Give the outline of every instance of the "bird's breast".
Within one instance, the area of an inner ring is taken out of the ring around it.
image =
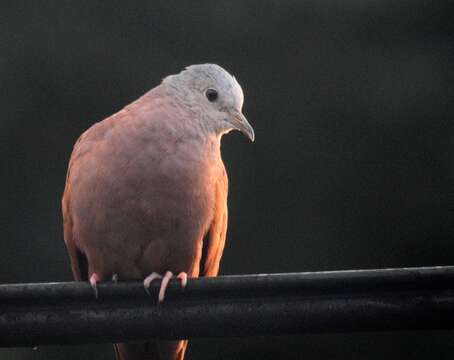
[[[108,248],[120,258],[128,258],[132,264],[141,263],[140,268],[145,273],[149,270],[157,271],[161,267],[174,263],[185,264],[186,268],[193,262],[201,240],[212,222],[216,199],[216,185],[223,173],[223,166],[216,143],[202,142],[197,139],[178,136],[160,129],[159,136],[142,136],[142,133],[112,132],[99,141],[87,142],[84,148],[84,154],[79,156],[74,163],[70,176],[71,188],[71,206],[81,245],[83,249]],[[116,261],[112,260],[109,266],[113,267]]]

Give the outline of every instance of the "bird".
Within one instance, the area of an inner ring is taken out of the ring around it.
[[[104,281],[143,281],[146,290],[153,281],[161,281],[158,302],[165,302],[165,292],[170,279],[177,277],[184,288],[188,278],[217,276],[226,238],[228,215],[228,177],[221,155],[221,137],[233,130],[238,130],[253,142],[255,137],[253,128],[242,112],[244,97],[243,90],[233,75],[217,64],[199,64],[185,67],[181,72],[166,77],[156,86],[118,112],[93,125],[81,135],[75,144],[69,162],[62,202],[64,238],[75,281],[89,281],[97,297],[97,284]],[[147,342],[114,344],[116,360],[184,359],[188,340],[170,341],[151,339]]]

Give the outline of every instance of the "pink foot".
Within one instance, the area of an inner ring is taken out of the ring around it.
[[[90,277],[89,281],[92,288],[94,292],[94,295],[97,300],[98,297],[98,289],[97,285],[101,280],[100,276],[96,273],[93,273]]]
[[[149,293],[149,288],[152,282],[157,279],[162,279],[159,292],[158,298],[158,302],[161,303],[165,300],[165,293],[169,282],[174,275],[171,271],[167,271],[164,276],[154,272],[144,279],[144,287],[146,292],[151,296],[150,291]],[[177,277],[181,280],[181,284],[182,288],[185,288],[187,284],[187,275],[185,272],[181,272]]]

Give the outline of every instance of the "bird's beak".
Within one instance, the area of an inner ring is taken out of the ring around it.
[[[252,127],[249,123],[245,116],[242,113],[238,111],[234,111],[230,114],[231,116],[229,121],[235,129],[240,131],[241,132],[246,136],[253,142],[254,142],[255,136],[254,131]]]

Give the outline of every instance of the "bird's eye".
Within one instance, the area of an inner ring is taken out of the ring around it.
[[[218,93],[217,90],[213,89],[209,88],[211,89],[207,89],[205,94],[207,98],[210,102],[212,102],[216,101],[218,97]]]

